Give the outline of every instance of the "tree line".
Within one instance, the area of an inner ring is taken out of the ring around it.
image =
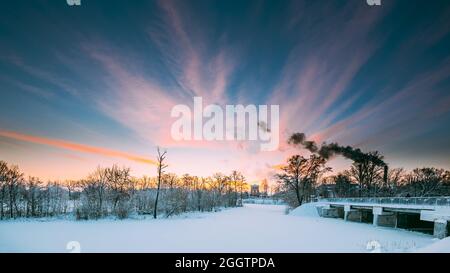
[[[105,217],[112,216],[122,219],[135,215],[150,215],[154,217],[166,217],[190,211],[216,211],[224,207],[232,207],[241,206],[243,197],[248,187],[244,176],[237,170],[228,175],[217,173],[209,177],[199,177],[186,174],[181,176],[165,172],[166,166],[164,162],[166,153],[158,151],[157,177],[151,177],[145,176],[138,178],[131,176],[129,168],[116,166],[108,167],[99,167],[85,178],[61,183],[53,182],[45,183],[37,177],[31,177],[25,178],[19,167],[0,160],[0,220],[22,217],[49,217],[73,215],[77,219],[99,219]]]
[[[280,197],[292,207],[296,207],[317,197],[417,197],[444,196],[450,196],[450,171],[432,167],[416,168],[409,172],[402,168],[392,168],[385,174],[387,168],[378,164],[373,160],[353,162],[349,169],[335,175],[326,176],[332,169],[327,166],[327,160],[319,155],[313,153],[309,158],[298,155],[291,156],[275,176],[278,183],[276,196]],[[369,152],[370,158],[384,159],[381,155],[377,152]],[[323,184],[331,186],[326,188]]]

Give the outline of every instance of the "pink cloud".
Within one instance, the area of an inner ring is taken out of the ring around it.
[[[381,18],[377,13],[365,12],[359,8],[355,11],[352,5],[352,12],[348,13],[349,9],[345,8],[334,12],[335,16],[326,21],[326,25],[335,27],[318,33],[304,31],[310,35],[304,37],[292,51],[289,56],[287,62],[282,71],[282,77],[272,95],[271,102],[280,104],[282,123],[290,125],[292,131],[305,131],[313,134],[325,126],[329,126],[330,122],[343,112],[357,99],[357,94],[345,103],[335,106],[338,100],[343,98],[344,94],[357,73],[374,53],[380,43],[369,36],[370,31]],[[291,27],[302,21],[304,17],[300,16],[291,22]],[[309,43],[311,49],[307,52],[303,52]],[[321,9],[327,10],[327,5]],[[303,58],[298,56],[308,56]]]
[[[25,134],[9,131],[0,130],[0,136],[12,139],[34,143],[46,145],[68,150],[100,155],[108,157],[114,157],[127,159],[133,161],[140,163],[151,164],[157,164],[154,160],[149,159],[139,156],[119,151],[98,147],[82,144],[62,140],[43,137]]]
[[[189,16],[190,12],[188,7],[183,7],[183,2],[177,2],[177,6],[173,1],[159,1],[158,3],[163,12],[161,29],[149,31],[150,38],[157,44],[164,57],[163,60],[171,71],[179,85],[182,87],[182,94],[191,96],[201,96],[208,103],[214,103],[225,104],[227,100],[226,91],[229,79],[234,67],[233,58],[225,44],[207,56],[205,47],[209,42],[203,26],[198,24]],[[183,12],[180,12],[179,8],[183,8]],[[168,34],[161,36],[161,32]]]

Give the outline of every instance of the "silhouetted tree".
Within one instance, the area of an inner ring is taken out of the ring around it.
[[[15,218],[15,217],[19,212],[17,205],[17,200],[19,185],[23,177],[23,173],[21,173],[18,167],[19,166],[14,165],[9,168],[8,169],[6,173],[6,180],[8,189],[9,197],[9,208],[10,218]],[[15,211],[16,213],[13,212]]]
[[[0,219],[3,219],[4,217],[4,208],[6,196],[7,177],[8,167],[7,163],[3,161],[0,161]]]
[[[377,191],[377,187],[382,180],[383,177],[384,167],[377,164],[375,160],[372,160],[375,158],[382,162],[383,158],[377,151],[373,152],[369,152],[366,157],[363,158],[358,161],[353,163],[348,173],[358,182],[359,186],[359,196],[369,196],[374,195]]]
[[[298,155],[291,156],[288,160],[288,164],[282,167],[282,173],[277,174],[278,182],[287,195],[286,196],[286,202],[292,206],[295,207],[302,205],[304,201],[309,201],[309,198],[312,193],[314,185],[319,177],[326,172],[330,171],[332,169],[325,166],[326,160],[319,156],[313,154],[308,158]],[[295,198],[293,201],[291,198],[293,192]]]
[[[157,191],[155,201],[154,209],[153,218],[157,219],[157,212],[158,200],[160,192],[162,177],[164,170],[167,166],[168,165],[164,164],[164,160],[166,159],[166,155],[167,151],[161,152],[159,146],[157,149],[158,156],[157,157]]]
[[[334,177],[335,188],[336,194],[339,197],[350,197],[352,194],[352,182],[350,177],[345,173],[340,173]]]

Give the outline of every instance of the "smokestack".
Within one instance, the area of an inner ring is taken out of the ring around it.
[[[389,168],[388,165],[384,165],[384,171],[383,180],[385,185],[387,184],[388,180],[388,172]]]

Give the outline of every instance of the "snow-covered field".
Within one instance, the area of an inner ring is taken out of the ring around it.
[[[406,252],[437,249],[444,252],[448,243],[434,239],[429,235],[389,228],[375,227],[369,224],[345,222],[340,219],[319,218],[313,205],[305,205],[285,215],[285,207],[277,205],[246,204],[241,208],[228,209],[218,213],[192,214],[170,219],[76,221],[70,220],[28,221],[12,221],[0,222],[0,252],[69,252],[66,248],[68,242],[75,241],[79,243],[82,252],[372,252],[371,247],[384,252]],[[445,245],[433,248],[433,243]]]

